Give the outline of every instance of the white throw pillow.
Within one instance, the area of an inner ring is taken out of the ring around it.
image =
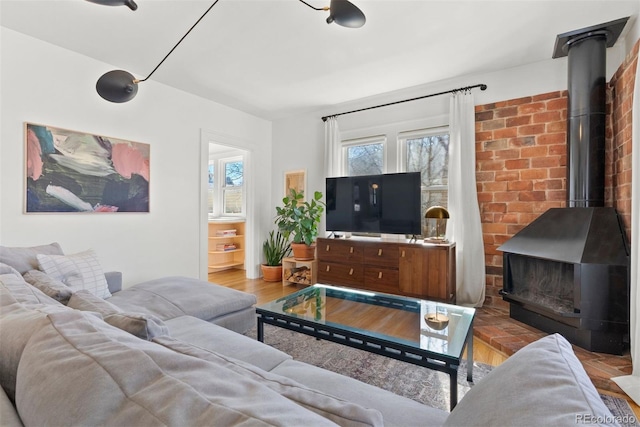
[[[107,281],[96,254],[92,249],[80,253],[69,255],[53,255],[37,254],[40,269],[50,276],[61,281],[72,289],[73,291],[86,290],[98,297],[103,298],[112,297],[108,289]]]

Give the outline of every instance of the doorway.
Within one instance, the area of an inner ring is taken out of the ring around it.
[[[254,211],[250,195],[252,191],[252,175],[251,150],[247,142],[203,130],[201,137],[201,181],[200,272],[200,279],[209,280],[211,276],[229,269],[243,269],[247,278],[253,278],[253,270],[251,266],[255,264],[255,246],[253,242],[254,219],[252,215]]]

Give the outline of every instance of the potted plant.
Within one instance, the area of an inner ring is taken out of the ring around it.
[[[287,239],[279,232],[270,231],[269,236],[263,243],[263,251],[265,258],[265,263],[261,265],[263,280],[270,282],[282,281],[282,259],[291,253],[291,247]]]
[[[322,193],[318,191],[314,192],[314,197],[309,201],[302,201],[304,197],[303,192],[298,192],[294,189],[291,189],[290,195],[283,198],[283,207],[276,207],[277,214],[275,220],[279,230],[287,240],[292,242],[291,244],[294,258],[301,260],[309,260],[314,258],[315,250],[315,243],[318,233],[318,226],[325,207],[325,203],[321,201]]]

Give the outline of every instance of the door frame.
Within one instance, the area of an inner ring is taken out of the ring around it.
[[[245,238],[245,270],[247,278],[253,279],[255,269],[250,267],[255,265],[258,261],[254,242],[256,218],[255,200],[253,196],[255,184],[252,178],[256,175],[254,169],[253,154],[256,146],[250,141],[230,135],[223,134],[215,131],[202,129],[200,140],[200,190],[199,263],[199,275],[202,280],[208,280],[208,177],[209,143],[218,144],[245,151],[246,155],[244,168],[246,199]]]

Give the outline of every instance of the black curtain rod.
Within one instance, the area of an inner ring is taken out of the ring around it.
[[[329,117],[335,117],[348,114],[379,108],[412,101],[418,100],[450,93],[459,92],[473,89],[479,87],[483,91],[487,89],[487,84],[478,84],[474,85],[465,87],[432,94],[422,96],[404,100],[397,101],[375,106],[344,112],[322,117],[322,119],[325,123]]]

